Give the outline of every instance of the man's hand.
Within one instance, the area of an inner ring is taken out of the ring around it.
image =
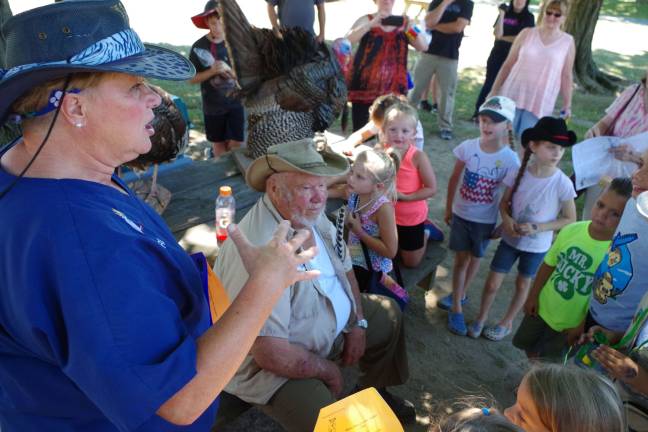
[[[366,343],[366,331],[360,327],[356,327],[344,335],[344,346],[342,356],[342,363],[344,366],[348,366],[356,364],[364,354]]]
[[[297,230],[294,235],[289,241],[287,237],[290,226],[289,222],[284,220],[278,226],[269,242],[263,246],[253,246],[235,224],[229,225],[228,230],[229,235],[236,246],[245,268],[251,278],[255,276],[265,278],[268,288],[283,289],[299,281],[314,279],[321,273],[317,270],[301,271],[302,265],[310,261],[318,252],[315,246],[301,252],[301,246],[310,235],[310,230]]]
[[[639,370],[639,366],[632,359],[618,351],[606,345],[602,345],[592,352],[592,356],[602,365],[611,376],[622,381],[627,381],[637,377]]]
[[[317,377],[326,385],[336,399],[340,395],[343,389],[344,382],[340,368],[334,363],[326,359],[320,358],[319,361],[320,372]]]

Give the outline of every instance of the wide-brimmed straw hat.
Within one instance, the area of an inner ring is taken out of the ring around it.
[[[6,121],[11,105],[29,90],[48,81],[79,72],[120,72],[145,77],[169,80],[187,80],[195,74],[194,66],[180,54],[164,48],[142,43],[139,37],[130,27],[127,13],[119,0],[76,0],[58,2],[30,10],[12,17],[5,23],[2,29],[6,43],[6,69],[0,69],[0,125]]]
[[[267,178],[272,174],[284,172],[295,172],[309,174],[314,176],[331,177],[346,174],[349,169],[349,164],[346,158],[339,154],[327,151],[317,152],[315,140],[308,138],[302,140],[284,143],[271,146],[267,149],[267,154],[258,158],[251,163],[246,172],[246,181],[250,187],[258,191],[265,191]]]
[[[572,131],[568,130],[566,123],[564,119],[547,116],[540,119],[534,127],[526,129],[521,136],[522,145],[526,147],[530,141],[547,141],[565,147],[569,147],[575,144],[577,140],[576,134]]]
[[[218,12],[218,8],[219,6],[218,1],[214,0],[208,0],[204,8],[204,12],[195,16],[191,17],[191,19],[195,26],[202,29],[209,29],[207,22],[207,18],[211,15]]]

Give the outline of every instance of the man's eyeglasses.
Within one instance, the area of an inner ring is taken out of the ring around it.
[[[560,18],[562,15],[562,13],[560,12],[555,12],[548,10],[546,12],[545,10],[545,15],[548,16],[552,16],[556,18]]]

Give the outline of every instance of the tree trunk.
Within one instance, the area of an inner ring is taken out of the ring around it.
[[[599,93],[616,89],[620,78],[606,74],[599,70],[592,57],[592,53],[591,46],[594,32],[598,19],[603,0],[572,0],[569,13],[564,25],[564,30],[569,33],[574,37],[576,48],[576,52],[574,68],[574,78],[586,91],[590,92]]]

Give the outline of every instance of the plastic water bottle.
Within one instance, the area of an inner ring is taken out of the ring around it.
[[[216,200],[215,209],[215,218],[216,236],[219,247],[227,238],[227,226],[234,221],[236,207],[234,198],[232,194],[232,190],[230,186],[221,186],[219,190],[219,195]]]

